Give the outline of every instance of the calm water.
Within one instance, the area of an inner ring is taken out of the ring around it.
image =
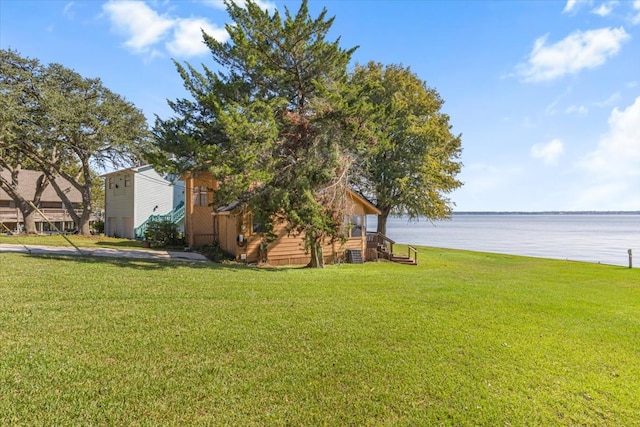
[[[628,266],[628,248],[633,250],[633,268],[640,267],[640,215],[607,215],[566,214],[562,215],[454,215],[452,220],[432,223],[424,219],[409,223],[406,217],[390,217],[387,224],[387,235],[397,242],[436,247],[475,250],[479,251],[571,260],[615,265]],[[375,231],[376,223],[375,217],[369,217],[368,227],[369,231]]]

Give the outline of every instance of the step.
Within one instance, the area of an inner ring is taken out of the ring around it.
[[[407,256],[401,255],[393,255],[390,260],[397,263],[409,265],[417,265],[417,262],[413,259]]]

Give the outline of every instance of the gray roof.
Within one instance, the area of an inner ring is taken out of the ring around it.
[[[33,200],[36,188],[36,182],[43,172],[30,170],[20,170],[18,177],[18,190],[22,196],[29,200]],[[71,203],[82,203],[82,197],[80,192],[73,187],[66,179],[59,177],[56,180],[63,191],[67,190],[67,194]],[[60,199],[50,183],[46,188],[41,198],[41,202],[59,202]],[[0,188],[0,200],[13,200],[4,190]],[[9,181],[11,180],[11,175],[9,171],[5,170],[0,170],[0,175]]]

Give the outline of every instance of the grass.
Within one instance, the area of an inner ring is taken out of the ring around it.
[[[101,236],[66,235],[66,240],[64,236],[59,234],[43,235],[27,235],[23,234],[15,235],[8,235],[4,233],[0,235],[0,244],[42,245],[49,246],[71,246],[67,238],[74,244],[79,247],[89,247],[124,248],[142,248],[142,243],[141,241]]]
[[[588,426],[637,425],[640,418],[640,269],[449,250],[420,248],[418,267],[381,263],[332,266],[322,271],[296,268],[259,269],[242,266],[0,254],[0,425],[368,425],[584,425]]]

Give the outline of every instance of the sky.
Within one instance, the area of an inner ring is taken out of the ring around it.
[[[408,67],[441,95],[454,133],[462,135],[462,187],[449,195],[456,211],[509,211],[640,210],[640,0],[496,1],[309,0],[310,14],[315,17],[325,8],[335,18],[329,40],[340,38],[341,48],[357,47],[350,66],[371,61]],[[36,58],[45,63],[59,63],[87,77],[100,77],[105,85],[141,109],[152,126],[156,116],[167,119],[172,113],[166,102],[188,96],[173,62],[216,67],[201,39],[200,28],[220,41],[228,39],[225,27],[230,21],[221,0],[186,0],[108,1],[0,0],[0,48],[17,50],[23,57]],[[259,1],[260,6],[271,11],[298,11],[299,1]]]

